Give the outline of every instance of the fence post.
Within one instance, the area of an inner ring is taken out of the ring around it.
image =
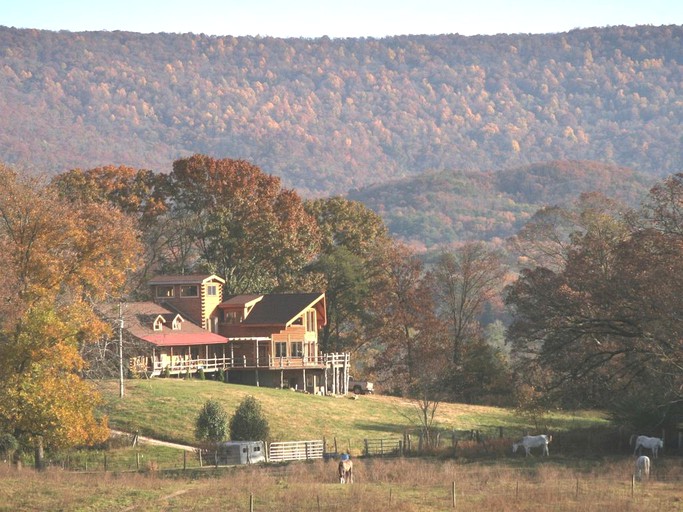
[[[367,456],[369,456],[368,440],[366,438],[364,441],[364,454]]]
[[[186,470],[187,468],[187,451],[183,450],[183,470]]]
[[[250,512],[253,512],[254,510],[254,502],[253,493],[250,493],[249,502],[249,508]]]
[[[140,453],[138,452],[136,452],[136,468],[139,472],[140,466]]]
[[[455,509],[456,507],[456,492],[455,481],[453,481],[452,484],[452,508]]]
[[[104,457],[104,471],[107,472],[107,456],[105,452]]]

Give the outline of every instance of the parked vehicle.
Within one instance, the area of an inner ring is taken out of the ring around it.
[[[262,462],[266,462],[266,455],[265,446],[263,441],[230,441],[219,444],[217,453],[218,465],[228,465],[251,464]]]
[[[349,378],[348,389],[356,394],[372,394],[374,390],[374,383],[364,380],[357,380],[350,376]]]

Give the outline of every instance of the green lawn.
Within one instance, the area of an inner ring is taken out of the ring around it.
[[[310,395],[291,391],[229,384],[213,381],[170,379],[126,380],[124,399],[119,398],[118,381],[103,381],[96,383],[104,399],[102,411],[108,415],[111,428],[132,432],[136,430],[142,435],[175,442],[190,444],[194,443],[194,422],[205,401],[209,399],[219,401],[230,416],[246,395],[253,395],[261,404],[271,429],[271,441],[305,440],[326,438],[330,443],[335,437],[345,450],[350,443],[352,451],[358,451],[364,439],[399,438],[405,430],[418,426],[416,406],[408,400],[384,396],[335,397]],[[437,409],[436,420],[438,426],[446,430],[465,430],[476,429],[486,432],[495,432],[495,427],[503,427],[506,437],[518,436],[524,428],[535,428],[512,410],[494,407],[441,403]],[[598,413],[557,413],[543,417],[543,426],[556,432],[607,423]]]

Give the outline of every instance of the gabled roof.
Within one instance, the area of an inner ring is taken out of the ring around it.
[[[193,275],[160,275],[153,278],[147,283],[150,285],[155,285],[188,284],[203,284],[207,282],[217,281],[225,285],[225,280],[214,274],[195,274]]]
[[[123,304],[122,313],[124,330],[138,338],[158,346],[199,345],[227,343],[227,338],[208,331],[160,305],[152,302],[133,302]],[[101,308],[103,315],[110,319],[118,319],[118,304],[113,304]],[[155,320],[161,316],[168,324],[160,331],[155,331],[153,327]],[[181,330],[172,330],[170,326],[175,318],[182,320]]]
[[[221,303],[222,306],[236,306],[245,307],[253,303],[257,302],[263,298],[263,295],[257,294],[245,294],[241,295],[237,295],[230,298]]]
[[[286,326],[308,309],[313,306],[325,297],[325,293],[286,293],[282,294],[270,294],[262,295],[260,300],[255,303],[250,313],[240,324],[244,325],[256,326],[261,325],[279,325]],[[223,308],[238,304],[247,303],[254,300],[254,297],[260,296],[249,296],[244,295],[232,297],[223,302],[219,307]],[[247,297],[252,297],[248,301]]]

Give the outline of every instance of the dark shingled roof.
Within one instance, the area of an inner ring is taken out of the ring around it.
[[[285,325],[303,311],[319,300],[325,294],[319,293],[286,293],[282,294],[265,294],[260,301],[256,303],[246,319],[243,320],[242,325]],[[222,303],[222,305],[228,305],[238,303],[240,295],[229,299]],[[250,296],[252,300],[255,297]]]
[[[196,274],[194,275],[161,275],[153,278],[147,283],[150,285],[155,285],[164,284],[168,285],[173,284],[201,284],[209,280],[216,280],[222,283],[226,282],[223,279],[215,275],[209,274]]]
[[[319,293],[293,293],[291,294],[274,294],[264,295],[263,299],[254,306],[251,312],[242,323],[250,325],[267,324],[285,324],[291,320],[319,299],[323,295]]]

